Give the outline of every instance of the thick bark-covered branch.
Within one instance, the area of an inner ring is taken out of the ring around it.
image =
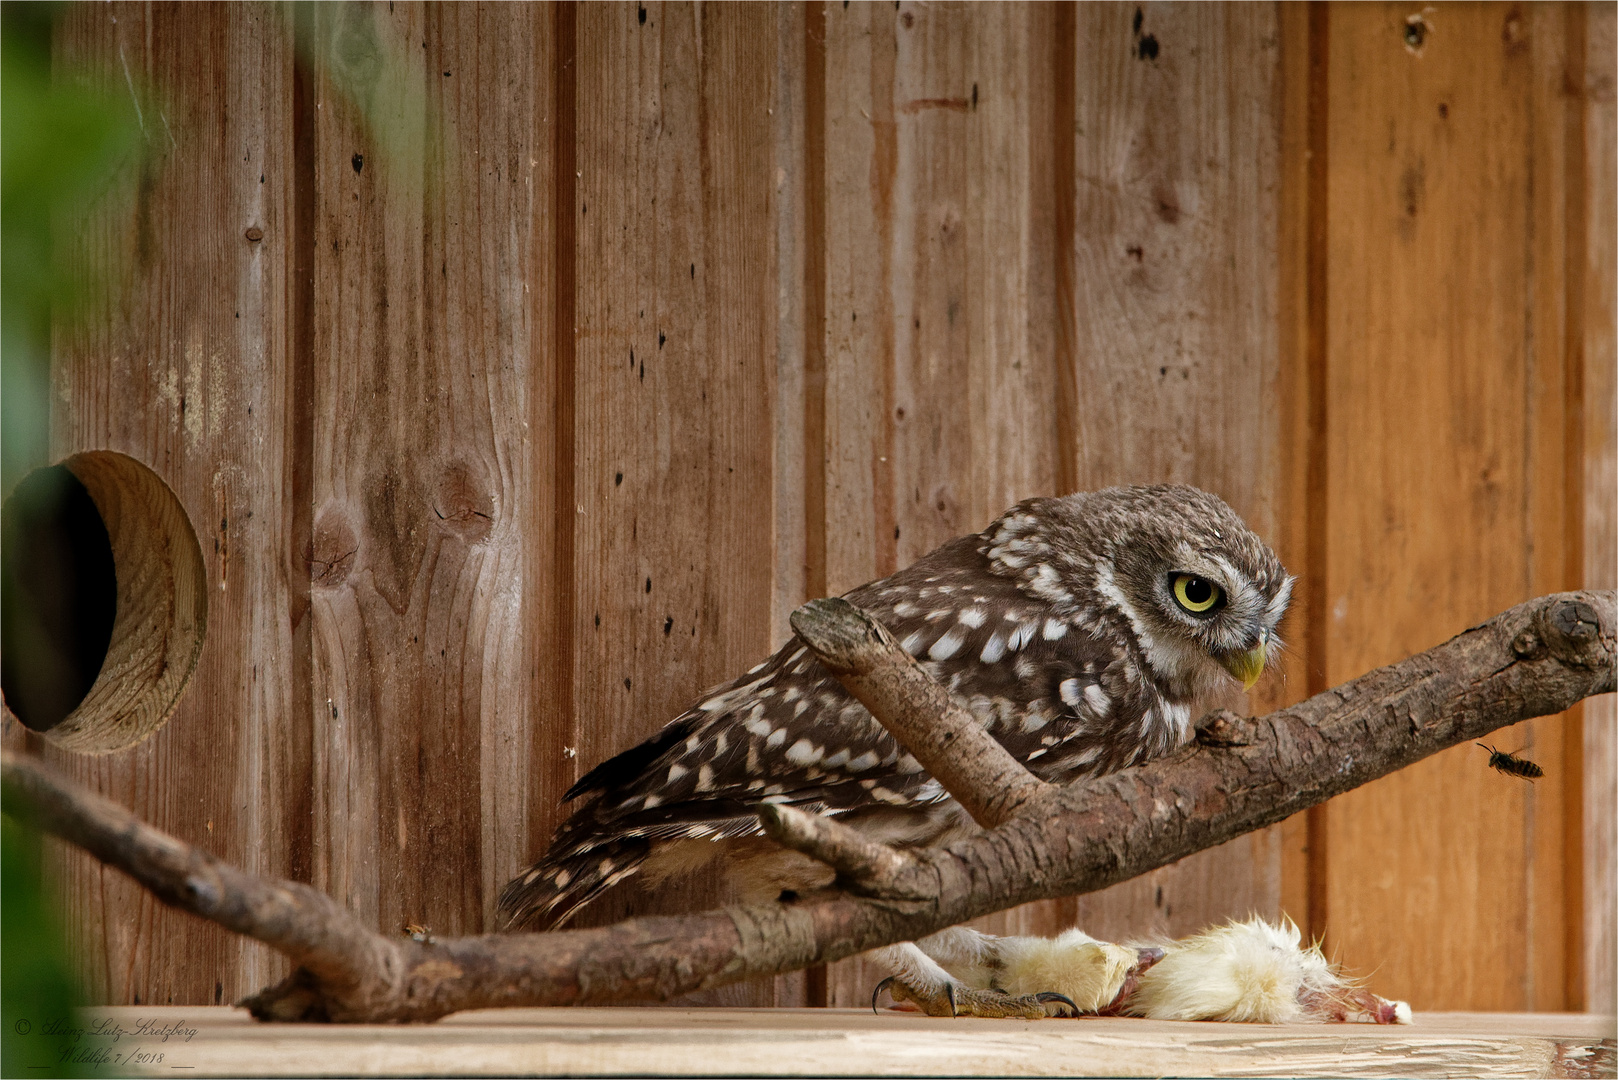
[[[255,1014],[265,1019],[426,1020],[468,1008],[658,999],[832,960],[884,944],[916,938],[971,918],[1032,900],[1097,890],[1266,825],[1446,748],[1529,718],[1560,712],[1586,696],[1614,691],[1614,593],[1555,594],[1522,604],[1438,647],[1257,720],[1223,724],[1219,748],[1192,747],[1167,759],[1036,797],[998,828],[948,847],[901,854],[897,863],[878,845],[778,813],[772,830],[799,849],[812,851],[881,897],[836,896],[805,902],[741,907],[680,917],[634,919],[602,929],[523,935],[489,935],[427,943],[373,934],[329,899],[302,885],[253,878],[136,821],[130,814],[52,774],[34,761],[5,757],[4,806],[137,877],[165,901],[272,944],[302,965],[290,979],[248,1000]],[[971,775],[961,753],[943,750],[938,767],[956,777]],[[882,719],[915,754],[902,721]],[[874,691],[867,707],[887,708]]]

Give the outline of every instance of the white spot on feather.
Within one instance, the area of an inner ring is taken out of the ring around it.
[[[1014,652],[1018,651],[1033,641],[1039,627],[1038,621],[1021,622],[1011,633],[1007,643],[1008,650]]]
[[[800,766],[809,766],[820,760],[823,754],[823,750],[806,739],[799,739],[787,749],[784,756],[790,763]]]
[[[992,663],[998,661],[1004,656],[1006,649],[1006,643],[999,632],[994,632],[984,646],[980,654],[980,659],[986,663]]]
[[[1058,641],[1068,633],[1068,625],[1054,618],[1047,618],[1043,625],[1043,638],[1048,641]]]
[[[977,608],[969,608],[960,612],[958,618],[961,623],[974,629],[982,626],[986,617],[984,612]]]
[[[1092,683],[1084,688],[1084,696],[1095,716],[1099,718],[1105,717],[1110,710],[1111,700],[1098,684]]]
[[[847,763],[848,771],[857,772],[869,769],[878,764],[880,758],[872,751],[866,751]]]
[[[965,630],[958,624],[941,637],[930,648],[928,655],[931,659],[940,661],[948,659],[957,653],[964,643],[965,635]]]

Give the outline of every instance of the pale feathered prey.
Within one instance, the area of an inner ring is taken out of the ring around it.
[[[1102,774],[1175,750],[1193,737],[1195,720],[1262,671],[1293,584],[1275,555],[1220,498],[1190,486],[1120,487],[1019,503],[983,531],[947,542],[906,569],[846,593],[848,600],[870,612],[1020,760],[1046,781]],[[652,738],[592,769],[565,796],[585,801],[558,831],[542,861],[508,884],[500,899],[499,922],[506,928],[543,929],[560,925],[599,894],[637,872],[655,880],[721,857],[740,894],[752,899],[828,884],[831,870],[763,839],[755,808],[766,801],[832,815],[878,839],[904,845],[944,843],[976,827],[940,788],[795,637],[765,662],[709,693]]]

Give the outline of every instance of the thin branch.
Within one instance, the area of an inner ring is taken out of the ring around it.
[[[1543,597],[1517,606],[1433,649],[1225,733],[1221,748],[1192,747],[1165,759],[1041,796],[1000,827],[948,847],[907,854],[908,900],[848,896],[734,908],[680,917],[634,919],[601,929],[520,935],[489,935],[425,943],[379,936],[307,886],[256,878],[225,866],[26,759],[3,759],[4,806],[135,876],[167,902],[273,944],[302,965],[292,977],[246,1003],[260,1019],[428,1020],[467,1008],[656,1000],[829,961],[884,944],[908,940],[1026,901],[1098,890],[1276,821],[1449,747],[1529,718],[1560,712],[1585,697],[1614,691],[1615,594],[1584,592]],[[837,830],[814,831],[794,823],[781,829],[844,864],[852,876],[875,880],[882,858],[848,844]]]
[[[1031,804],[1053,796],[1058,789],[1034,776],[988,733],[977,719],[919,666],[881,623],[847,601],[835,598],[811,601],[791,614],[791,626],[817,657],[946,791],[984,828],[995,828]]]
[[[858,894],[898,899],[925,899],[933,895],[932,882],[917,877],[918,864],[912,856],[889,845],[872,841],[859,832],[827,816],[810,814],[785,805],[767,804],[759,810],[759,817],[767,835],[778,843],[808,855],[830,866],[838,872],[838,884]]]

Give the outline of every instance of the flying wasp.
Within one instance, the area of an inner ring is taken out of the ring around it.
[[[1489,766],[1504,774],[1520,777],[1532,781],[1543,776],[1545,772],[1538,764],[1510,753],[1503,752],[1479,742],[1480,747],[1490,751]]]

